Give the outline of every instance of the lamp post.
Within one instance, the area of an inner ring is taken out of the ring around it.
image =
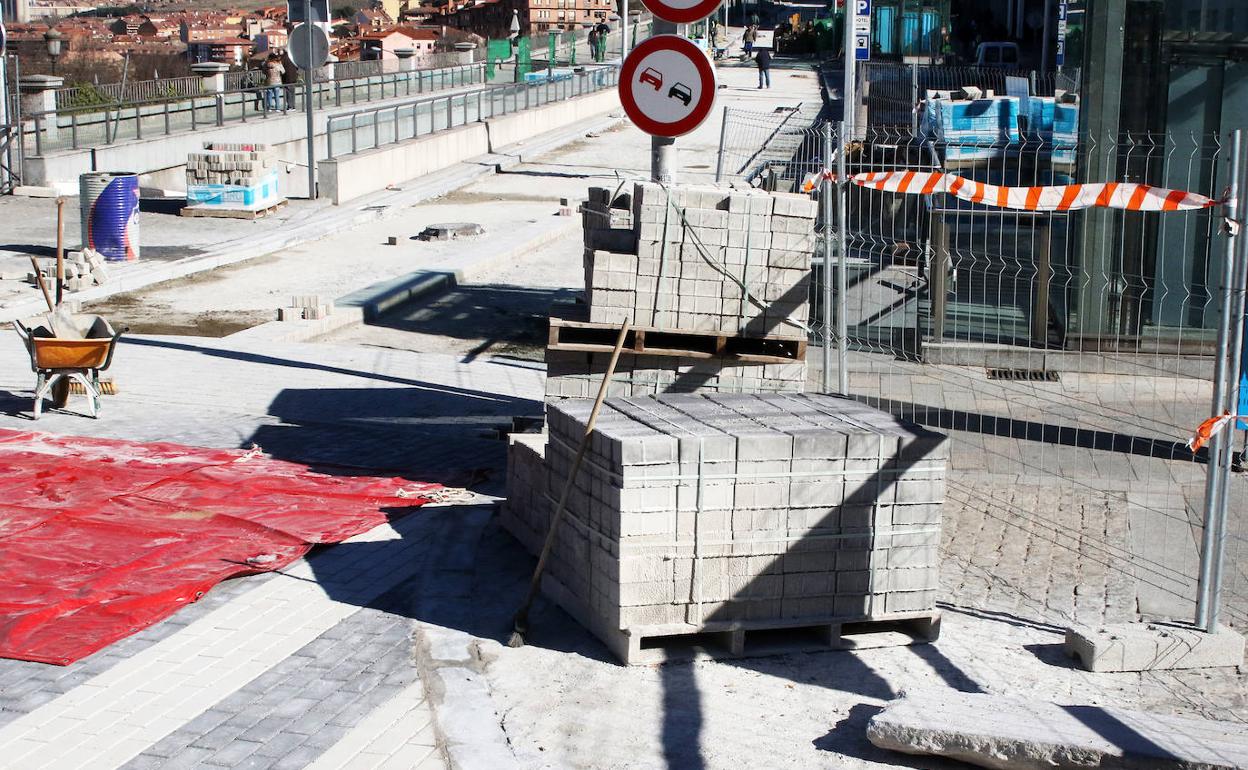
[[[517,83],[521,81],[521,77],[519,69],[518,50],[517,39],[518,39],[521,27],[517,9],[513,9],[513,16],[510,25],[510,31],[509,38],[512,47],[513,75],[513,81]]]
[[[57,62],[62,52],[63,35],[54,28],[50,28],[44,35],[45,45],[51,62],[52,70],[52,74],[56,75]]]

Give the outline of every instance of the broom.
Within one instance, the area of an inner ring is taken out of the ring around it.
[[[601,406],[607,394],[609,385],[630,327],[626,319],[621,325],[618,337],[589,417],[576,455],[566,479],[524,602],[514,617],[513,631],[507,643],[510,648],[521,648],[525,642],[524,636],[528,629],[528,614],[540,588],[541,578],[556,536],[569,493],[590,442],[590,438]]]

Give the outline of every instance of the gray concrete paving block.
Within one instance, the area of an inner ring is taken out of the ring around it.
[[[1248,766],[1248,734],[1239,723],[1152,714],[1111,707],[1067,705],[948,690],[906,692],[891,702],[868,722],[867,737],[875,746],[904,753],[950,757],[982,767],[1033,770],[1057,768],[1152,769],[1178,768],[1229,769]]]
[[[1085,669],[1095,672],[1145,671],[1238,666],[1243,664],[1245,655],[1245,638],[1228,627],[1220,626],[1211,633],[1189,627],[1148,623],[1121,623],[1098,628],[1074,627],[1067,630],[1064,648],[1067,655],[1078,660]]]

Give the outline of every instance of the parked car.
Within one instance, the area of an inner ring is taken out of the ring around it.
[[[976,50],[975,65],[983,67],[992,67],[1010,69],[1015,69],[1021,67],[1021,59],[1018,44],[1011,42],[985,42],[979,44]]]

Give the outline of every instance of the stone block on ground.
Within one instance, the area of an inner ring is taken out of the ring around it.
[[[1056,768],[1151,769],[1223,769],[1248,767],[1248,734],[1243,724],[1140,712],[1108,706],[1062,705],[1041,701],[946,690],[905,691],[900,698],[889,702],[867,725],[867,738],[877,747],[909,754],[945,756],[986,768],[1033,770]]]
[[[1158,670],[1240,666],[1244,663],[1245,638],[1228,627],[1220,626],[1212,633],[1173,624],[1145,623],[1121,623],[1098,628],[1074,627],[1067,630],[1064,649],[1067,655],[1078,660],[1085,669],[1096,672],[1152,671]]]

